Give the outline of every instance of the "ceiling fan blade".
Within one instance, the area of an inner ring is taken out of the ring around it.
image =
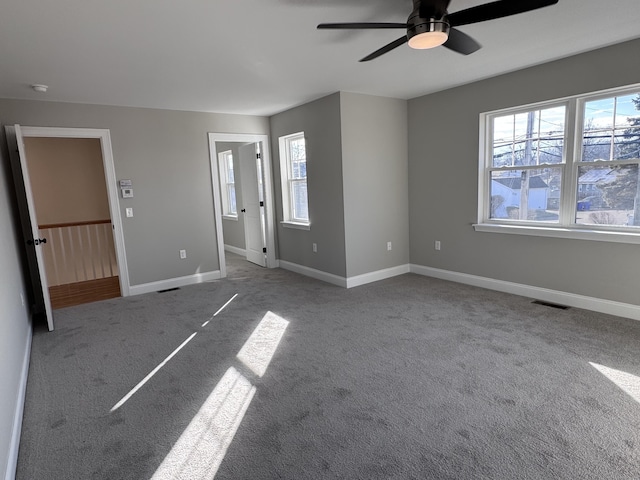
[[[400,46],[407,42],[408,40],[407,36],[405,35],[379,49],[365,57],[360,60],[360,62],[364,62],[372,60]]]
[[[419,14],[420,18],[429,18],[433,17],[440,18],[447,13],[447,10],[451,0],[421,0],[419,7]],[[415,7],[415,1],[414,3],[414,9]]]
[[[461,54],[466,55],[472,54],[481,48],[481,46],[478,42],[468,35],[452,27],[449,32],[448,40],[443,45],[443,46]]]
[[[408,24],[404,23],[390,23],[386,22],[378,23],[369,23],[324,23],[317,25],[317,29],[400,29],[398,28],[406,29]]]
[[[557,0],[500,0],[459,11],[448,15],[448,19],[451,26],[458,26],[481,22],[518,14],[553,5],[559,2]]]

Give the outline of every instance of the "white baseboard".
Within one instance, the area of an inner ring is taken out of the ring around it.
[[[130,295],[136,295],[148,293],[195,284],[202,283],[213,280],[221,279],[221,272],[219,271],[214,271],[169,279],[160,281],[137,285],[130,286]]]
[[[347,284],[346,278],[301,265],[283,260],[279,260],[279,267],[290,271],[335,285],[346,288]]]
[[[352,288],[410,272],[410,267],[408,264],[389,268],[352,277],[347,278],[332,274],[308,267],[279,259],[279,264],[280,268],[291,271],[335,285],[345,288]]]
[[[398,266],[376,271],[347,278],[346,281],[347,288],[355,287],[382,280],[396,276],[408,273],[410,272],[410,265],[408,264]]]
[[[626,303],[618,302],[532,286],[450,271],[418,265],[410,264],[410,271],[417,274],[503,292],[559,304],[637,320],[640,320],[640,306]]]
[[[10,447],[7,462],[5,480],[14,480],[16,473],[23,418],[29,367],[30,361],[30,356],[32,341],[32,326],[29,325],[25,350],[20,378],[20,383],[18,389],[18,394],[16,402]]]
[[[225,244],[224,246],[224,250],[241,256],[246,257],[246,250],[241,248]]]

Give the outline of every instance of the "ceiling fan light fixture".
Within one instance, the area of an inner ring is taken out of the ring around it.
[[[440,19],[431,19],[414,25],[410,25],[408,31],[408,46],[414,49],[428,49],[437,47],[444,44],[448,39],[449,30],[450,28],[449,23]]]
[[[448,39],[448,34],[444,32],[423,32],[425,33],[418,34],[410,38],[408,44],[412,49],[428,49],[437,47],[445,43]]]

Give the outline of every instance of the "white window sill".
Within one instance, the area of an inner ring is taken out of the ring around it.
[[[230,215],[224,215],[221,217],[225,220],[239,221],[238,220],[238,216]]]
[[[640,231],[635,232],[607,231],[603,230],[583,228],[569,228],[563,227],[541,226],[508,225],[500,224],[484,224],[473,224],[474,230],[480,232],[511,234],[572,239],[634,244],[640,244]]]
[[[281,221],[280,223],[283,227],[302,230],[310,230],[310,223],[293,222],[289,221]]]

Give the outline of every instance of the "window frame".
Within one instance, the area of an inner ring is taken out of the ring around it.
[[[305,161],[308,167],[308,160],[306,154],[306,138],[303,131],[279,137],[280,163],[281,182],[282,190],[283,220],[280,222],[284,227],[309,230],[311,223],[309,208],[308,187],[308,172],[305,168],[305,175],[304,179],[298,178],[293,178],[293,160],[291,154],[291,142],[303,138],[305,141]],[[307,190],[306,200],[307,210],[309,217],[308,219],[294,217],[294,184],[304,184]]]
[[[640,93],[640,83],[623,87],[567,97],[481,113],[479,125],[478,204],[477,223],[472,225],[476,231],[579,239],[625,243],[640,243],[640,228],[636,227],[587,224],[576,223],[579,168],[586,166],[637,164],[640,172],[640,159],[632,160],[610,160],[595,162],[582,162],[582,155],[584,132],[584,114],[586,102]],[[558,221],[553,223],[515,219],[500,219],[490,218],[491,206],[491,172],[507,169],[493,166],[493,120],[500,116],[520,114],[565,105],[565,127],[562,163],[510,167],[514,170],[549,168],[562,168]]]
[[[235,168],[232,168],[234,175],[234,182],[229,182],[229,165],[228,160],[230,156],[233,165],[233,151],[230,149],[218,153],[218,164],[220,176],[220,183],[223,214],[222,215],[224,219],[234,220],[238,221],[237,200],[235,184],[235,177],[236,173]],[[233,192],[234,200],[232,203],[231,194],[230,184],[233,186]],[[231,205],[236,204],[236,208],[235,212],[231,210]]]

